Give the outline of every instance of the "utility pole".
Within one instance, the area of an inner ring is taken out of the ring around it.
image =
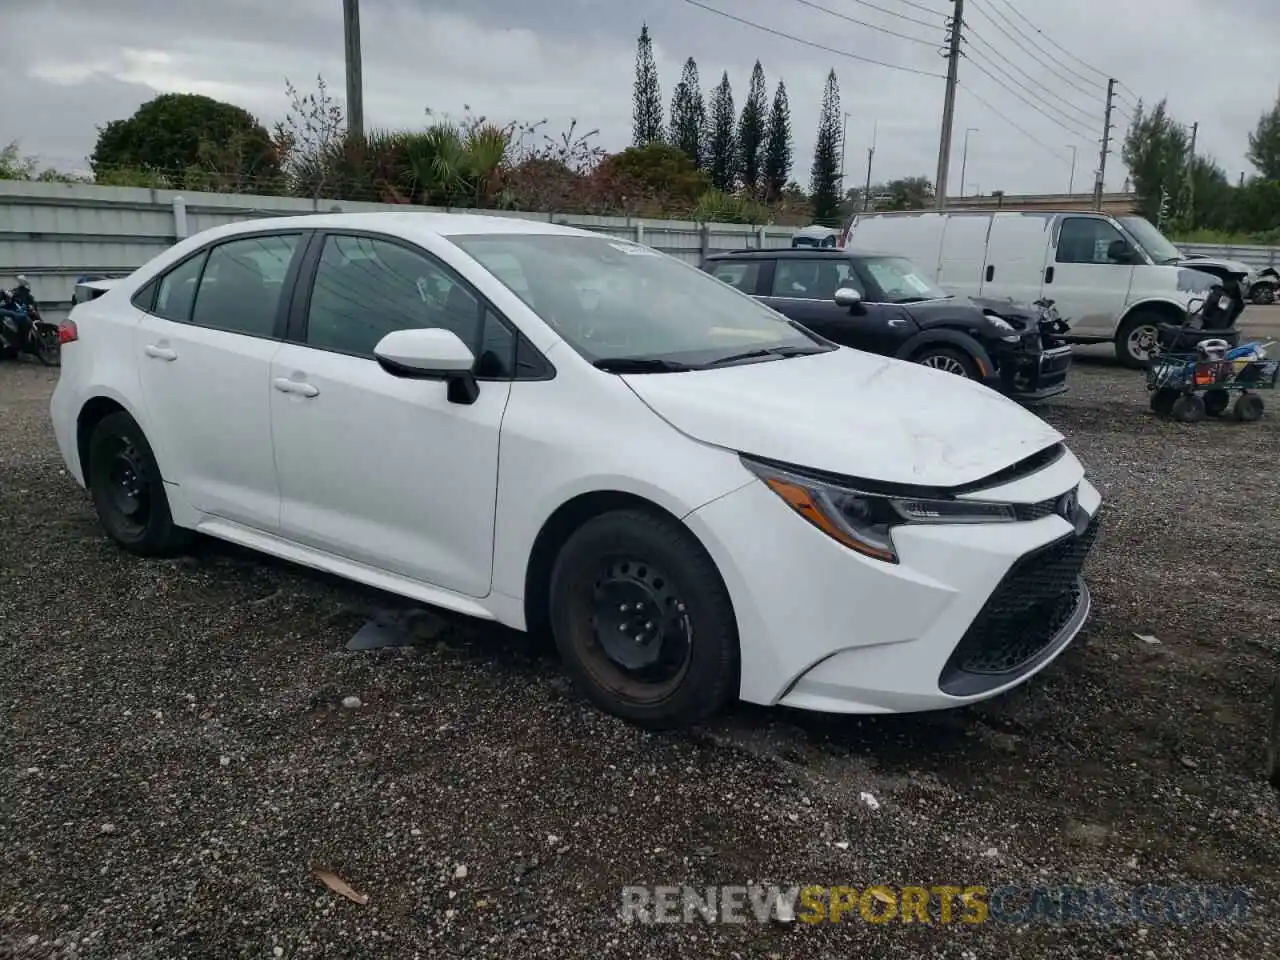
[[[843,114],[843,124],[842,131],[841,154],[840,192],[842,203],[845,196],[845,178],[846,166],[845,162],[847,138],[847,131],[848,121],[851,115],[847,110]]]
[[[981,132],[976,128],[966,128],[962,156],[962,167],[961,180],[962,188],[961,193],[963,196],[966,181],[967,161],[967,156],[969,141],[969,134],[972,132]]]
[[[359,0],[343,0],[344,41],[345,45],[347,129],[349,136],[357,140],[363,140],[364,134],[360,29],[359,24]]]
[[[1101,143],[1100,160],[1094,187],[1093,207],[1097,211],[1101,211],[1105,177],[1106,162],[1109,150],[1113,105],[1117,81],[1113,78],[1108,81],[1103,133]]]
[[[1074,177],[1074,172],[1076,167],[1077,157],[1077,146],[1072,143],[1067,145],[1072,152],[1072,157],[1071,170],[1069,178],[1068,197],[1073,193]]]
[[[1196,145],[1198,130],[1198,122],[1194,122],[1192,129],[1189,148],[1189,156],[1186,175],[1187,191],[1187,200],[1185,212],[1186,220],[1189,227],[1194,221],[1195,186],[1194,177],[1196,150]]]
[[[948,59],[948,65],[935,189],[936,209],[945,210],[954,115],[956,89],[958,84],[958,65],[961,54],[964,0],[953,0],[955,13],[948,19],[949,35],[945,54]]]
[[[863,207],[864,213],[870,209],[870,194],[872,171],[872,163],[876,146],[877,135],[878,131],[878,119],[873,126],[873,142],[868,151],[868,156],[866,178],[863,199]]]

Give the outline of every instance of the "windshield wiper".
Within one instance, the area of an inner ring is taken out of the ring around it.
[[[811,355],[828,352],[829,348],[817,347],[776,347],[772,348],[759,348],[715,359],[704,364],[704,368],[727,365],[759,359],[773,358],[777,359]]]
[[[697,369],[689,364],[658,358],[632,357],[614,357],[612,358],[603,358],[593,361],[593,366],[603,371],[617,373],[650,373],[681,372]]]

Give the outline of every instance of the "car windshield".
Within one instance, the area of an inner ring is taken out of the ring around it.
[[[579,353],[600,367],[641,372],[770,359],[835,349],[784,317],[709,274],[645,246],[613,238],[549,234],[452,235],[450,239],[525,302]]]
[[[1157,228],[1144,218],[1136,216],[1119,217],[1120,222],[1156,264],[1174,263],[1182,259],[1181,253]]]
[[[909,259],[898,257],[866,257],[860,259],[864,268],[880,288],[886,303],[904,303],[949,298],[949,294],[930,280],[928,274]]]

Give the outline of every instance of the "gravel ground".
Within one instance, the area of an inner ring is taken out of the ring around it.
[[[7,767],[0,793],[0,957],[560,957],[1195,958],[1280,956],[1280,798],[1262,780],[1268,685],[1278,669],[1280,399],[1259,423],[1164,424],[1151,418],[1138,374],[1082,359],[1068,395],[1040,408],[1066,434],[1108,501],[1108,514],[1089,568],[1096,608],[1085,638],[1027,686],[975,709],[893,718],[826,717],[743,707],[693,734],[650,735],[595,712],[569,693],[551,656],[519,635],[452,619],[424,622],[417,647],[352,654],[343,645],[385,596],[215,544],[169,563],[131,559],[104,540],[86,497],[61,470],[46,417],[54,375],[31,364],[0,364],[0,692],[9,720],[0,731]],[[870,923],[623,924],[618,918],[623,885],[755,883],[1109,886],[1126,893],[1144,884],[1247,887],[1249,917],[1216,924]],[[329,869],[370,898],[362,906],[328,891],[312,873]]]

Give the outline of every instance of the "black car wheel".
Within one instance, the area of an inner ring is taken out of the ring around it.
[[[190,539],[189,532],[174,526],[162,478],[150,446],[136,422],[127,413],[119,412],[105,417],[97,424],[90,439],[87,472],[88,485],[102,526],[115,542],[130,552],[144,556],[163,556],[179,551]]]
[[[1276,302],[1276,289],[1275,285],[1268,283],[1260,283],[1253,288],[1250,292],[1250,298],[1253,303],[1257,305],[1268,305]]]
[[[980,368],[975,358],[964,350],[948,346],[926,346],[912,357],[915,362],[930,368],[976,380],[981,378]]]
[[[601,709],[650,728],[686,727],[719,711],[737,691],[738,653],[736,622],[728,592],[712,560],[696,539],[676,523],[642,511],[626,510],[604,514],[588,521],[569,537],[556,559],[550,583],[551,630],[567,671],[581,691]]]

